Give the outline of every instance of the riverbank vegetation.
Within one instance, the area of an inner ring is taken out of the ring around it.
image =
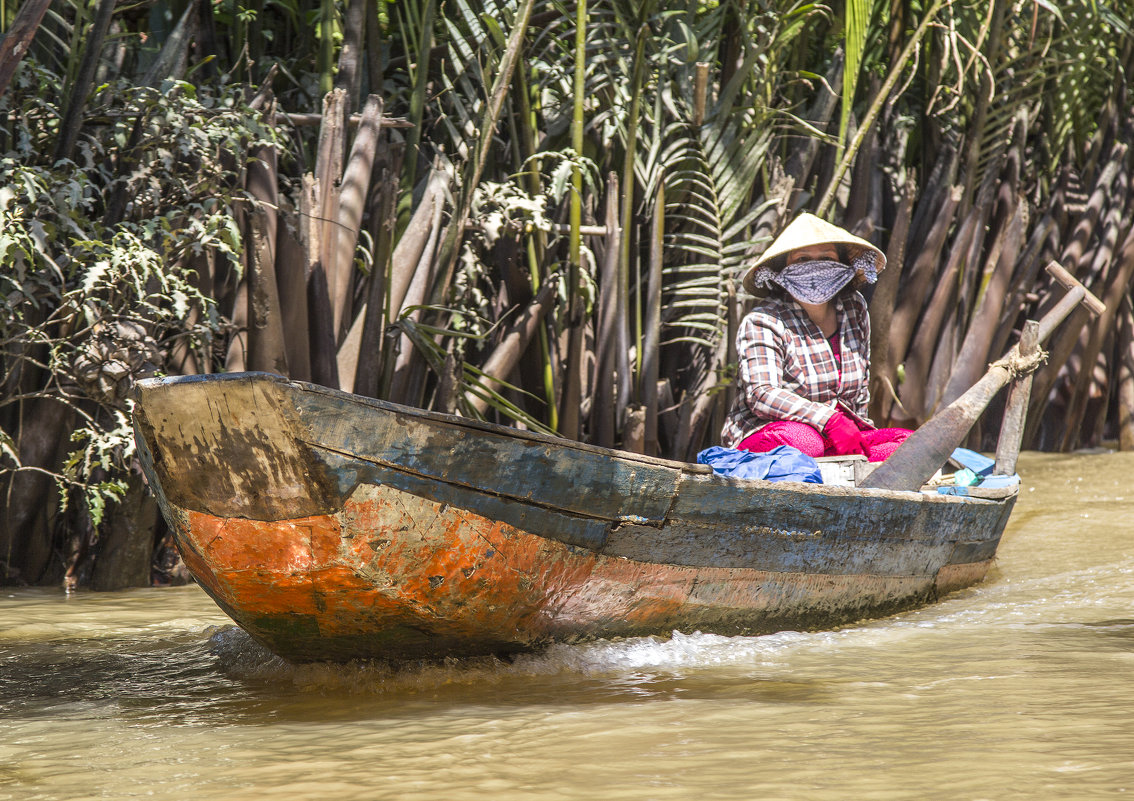
[[[1134,449],[1134,199],[1130,185],[1134,116],[1126,77],[1134,68],[1130,7],[1096,1],[849,0],[827,4],[779,0],[612,0],[605,2],[398,0],[155,0],[145,3],[24,0],[0,5],[0,134],[0,582],[115,587],[176,579],[176,563],[155,504],[138,473],[129,420],[131,383],[144,375],[266,370],[374,397],[543,430],[594,443],[686,460],[714,441],[731,391],[734,328],[747,307],[738,273],[800,209],[816,212],[879,244],[890,262],[871,296],[873,417],[881,423],[915,426],[964,390],[1059,296],[1042,267],[1057,260],[1108,304],[1098,320],[1078,312],[1054,339],[1033,390],[1025,447],[1064,451],[1109,441]],[[993,408],[971,444],[986,448],[1000,421]]]

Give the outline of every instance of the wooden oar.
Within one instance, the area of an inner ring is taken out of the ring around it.
[[[1028,343],[1029,354],[1021,354],[1020,344],[1014,346],[1004,358],[993,364],[982,378],[960,397],[920,427],[883,463],[860,483],[860,487],[900,490],[918,490],[928,481],[962,442],[994,396],[1010,381],[1030,378],[1042,355],[1039,347],[1081,302],[1094,317],[1105,311],[1105,306],[1057,262],[1050,262],[1045,269],[1069,291],[1036,325],[1034,344]],[[1005,420],[1015,422],[1013,432],[1007,438],[1015,437],[1015,443],[1006,442],[1002,449],[1014,464],[1022,433],[1021,406],[1026,409],[1027,397],[1022,391],[1014,393]]]

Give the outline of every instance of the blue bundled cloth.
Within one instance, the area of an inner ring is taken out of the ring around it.
[[[788,445],[780,445],[770,451],[758,453],[715,446],[701,451],[697,456],[697,463],[709,465],[716,473],[739,478],[773,481],[789,481],[811,483],[822,483],[821,471],[815,459]]]

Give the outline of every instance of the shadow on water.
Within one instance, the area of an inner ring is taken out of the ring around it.
[[[235,625],[212,630],[206,643],[193,636],[153,641],[70,640],[39,643],[7,653],[0,647],[0,711],[25,717],[123,717],[134,722],[170,725],[254,725],[260,723],[412,718],[427,712],[458,708],[569,707],[680,699],[757,701],[768,704],[819,705],[829,703],[836,690],[830,682],[761,674],[759,653],[800,635],[794,632],[763,638],[730,638],[696,634],[553,646],[545,651],[504,660],[491,657],[395,665],[376,662],[292,665],[269,653]]]

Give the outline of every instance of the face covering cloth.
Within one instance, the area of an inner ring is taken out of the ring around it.
[[[832,260],[817,260],[794,263],[777,272],[766,268],[757,271],[753,279],[754,285],[758,287],[768,287],[773,283],[780,286],[798,301],[814,304],[821,304],[830,300],[860,272],[868,283],[874,283],[877,279],[877,272],[874,266],[873,254],[868,252],[857,257],[851,266]]]

